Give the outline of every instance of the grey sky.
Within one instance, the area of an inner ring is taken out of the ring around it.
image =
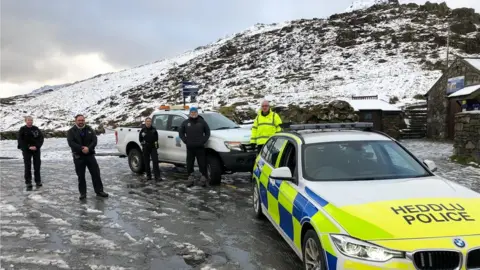
[[[43,82],[64,78],[69,71],[69,62],[57,60],[59,55],[70,56],[94,53],[99,53],[104,61],[113,67],[129,67],[146,63],[173,56],[187,50],[212,42],[225,35],[241,31],[257,23],[269,23],[304,18],[323,18],[335,13],[341,13],[351,4],[352,0],[181,0],[84,0],[80,1],[68,0],[1,0],[1,82],[17,85],[30,81],[38,82],[40,87]],[[465,2],[480,2],[476,0],[459,0]]]

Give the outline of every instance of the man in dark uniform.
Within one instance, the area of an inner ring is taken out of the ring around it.
[[[150,157],[153,164],[153,169],[155,181],[161,181],[163,180],[160,175],[160,173],[157,148],[158,150],[158,133],[156,129],[152,125],[152,119],[148,117],[145,121],[145,126],[140,130],[139,135],[139,141],[142,146],[143,156],[147,180],[151,180],[152,176],[151,174],[150,161]]]
[[[89,170],[92,180],[95,193],[100,197],[108,197],[108,194],[104,192],[99,167],[95,157],[95,148],[97,144],[97,137],[94,130],[89,126],[85,124],[85,117],[80,114],[75,116],[75,125],[68,131],[67,136],[68,145],[69,145],[72,151],[75,168],[76,173],[78,177],[78,186],[80,194],[80,200],[86,199],[86,194],[87,192],[85,175],[86,167]]]
[[[190,110],[189,118],[182,123],[179,129],[179,135],[181,139],[185,144],[187,149],[187,155],[186,159],[188,178],[188,187],[193,186],[195,182],[194,176],[192,174],[194,171],[194,163],[196,157],[200,172],[202,175],[200,181],[204,187],[208,185],[207,174],[206,155],[205,144],[208,140],[210,136],[210,129],[208,125],[200,115],[199,117],[197,108],[193,107]]]
[[[41,159],[40,150],[44,142],[44,137],[41,131],[38,127],[33,125],[33,118],[30,116],[26,116],[25,121],[26,125],[21,127],[18,133],[18,147],[16,147],[22,151],[24,162],[24,175],[25,183],[28,189],[32,189],[32,184],[31,161],[33,157],[34,173],[34,180],[37,187],[41,187],[42,185],[41,177],[40,173],[41,163]]]

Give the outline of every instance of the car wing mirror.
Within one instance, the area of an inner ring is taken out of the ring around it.
[[[179,127],[177,126],[172,126],[171,129],[173,131],[178,131],[179,129]]]
[[[434,172],[438,170],[438,169],[434,161],[430,160],[424,160],[424,163],[431,172]]]
[[[279,167],[281,168],[276,168],[273,170],[272,171],[269,177],[271,180],[288,181],[293,181],[294,179],[290,170],[288,167]]]

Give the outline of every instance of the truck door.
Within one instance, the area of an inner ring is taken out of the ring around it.
[[[180,140],[178,130],[181,125],[187,118],[183,116],[177,115],[171,115],[171,118],[169,122],[168,129],[166,132],[167,135],[166,150],[171,161],[176,163],[180,163],[182,164],[186,162],[186,145]]]
[[[166,149],[167,147],[167,131],[169,114],[162,114],[160,115],[154,115],[152,120],[152,124],[156,129],[158,133],[158,143],[159,147],[157,151],[158,153],[159,160],[164,161],[169,160]]]

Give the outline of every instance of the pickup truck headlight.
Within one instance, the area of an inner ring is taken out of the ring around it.
[[[330,236],[333,242],[339,251],[343,254],[347,256],[359,259],[378,262],[385,262],[393,258],[403,258],[406,256],[403,252],[391,250],[353,238],[348,236],[342,235],[332,234]]]
[[[226,147],[231,150],[238,151],[243,151],[243,149],[241,147],[241,142],[230,141],[226,141],[225,144]]]

